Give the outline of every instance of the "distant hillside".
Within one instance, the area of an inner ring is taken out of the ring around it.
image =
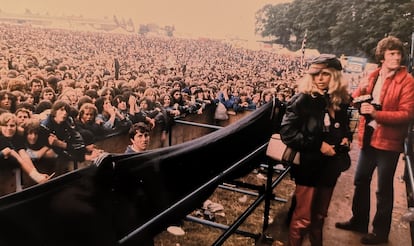
[[[56,17],[58,16],[41,15],[28,13],[22,14],[13,14],[0,11],[0,22],[4,23],[21,24],[25,24],[35,26],[53,28],[72,29],[76,30],[93,31],[116,32],[123,32],[134,33],[136,32],[134,24],[131,20],[127,21],[122,19],[121,21],[115,16],[111,19],[98,19],[70,16]]]

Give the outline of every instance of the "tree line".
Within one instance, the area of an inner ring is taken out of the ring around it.
[[[377,42],[385,36],[393,35],[401,39],[406,44],[408,52],[411,45],[412,34],[414,30],[414,0],[328,0],[294,0],[290,2],[274,5],[268,4],[256,12],[256,24],[255,33],[270,38],[272,43],[277,43],[292,50],[300,49],[306,34],[306,48],[316,48],[322,53],[332,53],[337,55],[362,56],[372,60],[374,56],[373,51]]]

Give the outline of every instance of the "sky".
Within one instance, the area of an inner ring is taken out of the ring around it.
[[[136,25],[154,23],[161,26],[170,25],[174,25],[176,31],[186,35],[212,37],[220,38],[225,37],[248,39],[254,39],[255,13],[261,8],[267,4],[277,4],[281,2],[292,2],[288,0],[115,0],[111,1],[105,0],[0,0],[0,10],[8,13],[23,14],[27,8],[33,13],[40,14],[44,14],[48,13],[52,16],[70,16],[72,15],[95,18],[111,18],[115,15],[120,19],[125,17],[125,20],[132,19]]]

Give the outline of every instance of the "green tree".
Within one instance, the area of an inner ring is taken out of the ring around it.
[[[373,51],[378,40],[388,35],[395,35],[407,44],[411,44],[411,34],[414,30],[414,2],[410,0],[367,0],[363,1],[355,0],[295,0],[290,3],[265,6],[256,13],[256,32],[263,37],[275,37],[275,41],[289,48],[294,49],[299,49],[305,33],[307,29],[307,42],[306,47],[317,49],[321,52],[326,53],[365,56],[373,59]],[[292,39],[280,38],[288,36],[297,37]]]
[[[289,4],[282,4],[277,6],[269,5],[264,6],[263,8],[256,13],[256,26],[255,33],[261,33],[262,36],[267,36],[273,39],[277,42],[281,44],[289,47],[290,45],[289,41],[292,33],[290,29],[291,24],[287,16],[287,12],[289,8]]]

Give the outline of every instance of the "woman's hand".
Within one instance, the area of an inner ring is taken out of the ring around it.
[[[340,144],[341,145],[348,145],[349,147],[350,143],[348,138],[343,138]]]
[[[349,146],[350,149],[351,147],[351,143],[348,138],[343,138],[340,144],[340,145]]]
[[[327,156],[334,156],[336,153],[334,149],[334,146],[331,145],[325,142],[322,142],[322,145],[320,149],[321,153]]]

